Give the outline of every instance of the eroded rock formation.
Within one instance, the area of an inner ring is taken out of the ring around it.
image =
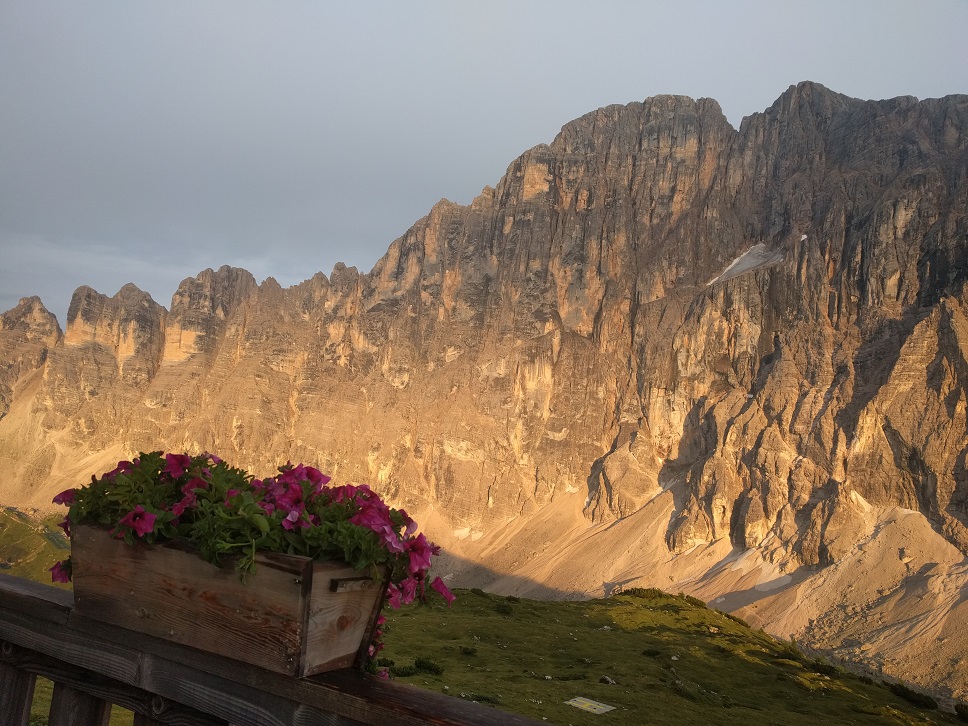
[[[837,632],[868,633],[848,619],[839,630],[819,626],[842,602],[893,618],[884,592],[859,603],[844,590],[809,599],[813,621],[791,617],[805,591],[873,551],[898,553],[899,516],[910,510],[919,522],[919,580],[896,577],[879,589],[903,597],[906,587],[944,593],[951,618],[968,581],[968,422],[968,97],[861,101],[803,82],[734,130],[713,100],[666,96],[600,109],[566,125],[553,143],[532,148],[512,163],[503,179],[465,207],[442,201],[394,243],[368,275],[342,266],[288,289],[227,266],[183,281],[167,310],[129,284],[111,299],[83,287],[74,294],[64,337],[36,299],[24,301],[0,323],[0,463],[9,476],[0,492],[6,501],[41,506],[64,484],[134,451],[160,448],[211,451],[262,472],[287,459],[313,462],[344,480],[367,480],[423,518],[450,552],[491,569],[464,571],[501,590],[540,594],[606,593],[630,583],[693,591],[749,615],[773,630],[837,648]],[[968,697],[968,673],[940,655],[913,674]],[[931,635],[880,633],[870,663],[883,666],[902,641],[929,653]]]

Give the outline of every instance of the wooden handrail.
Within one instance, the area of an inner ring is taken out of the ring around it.
[[[259,726],[289,726],[295,724],[433,724],[441,726],[500,724],[523,726],[540,722],[452,697],[377,678],[349,668],[298,680],[249,665],[83,618],[73,612],[73,594],[67,591],[0,574],[0,724],[27,724],[35,675],[41,675],[56,683],[49,726],[104,724],[110,704],[117,704],[136,713],[136,726],[151,726],[155,724]]]

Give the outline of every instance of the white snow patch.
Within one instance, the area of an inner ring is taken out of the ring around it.
[[[784,586],[792,582],[793,578],[789,575],[784,575],[768,581],[756,584],[753,589],[762,592],[767,592]]]
[[[851,490],[849,495],[851,502],[858,506],[865,513],[872,511],[873,507],[866,499],[855,490]]]
[[[777,264],[785,259],[784,251],[777,249],[769,249],[763,242],[755,245],[731,262],[719,276],[707,282],[708,286],[734,278],[751,271]]]

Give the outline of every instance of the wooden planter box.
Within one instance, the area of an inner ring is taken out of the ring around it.
[[[78,615],[297,677],[356,665],[370,642],[386,588],[386,581],[377,582],[343,563],[322,562],[303,557],[267,553],[256,557],[257,570],[242,583],[232,563],[218,568],[178,545],[130,545],[111,537],[107,531],[88,526],[74,526],[71,533],[75,611]]]

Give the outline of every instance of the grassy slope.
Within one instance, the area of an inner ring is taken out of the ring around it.
[[[460,591],[452,610],[441,605],[412,607],[389,613],[384,657],[395,662],[394,671],[409,671],[418,657],[433,662],[410,676],[397,676],[400,681],[470,699],[558,724],[744,724],[904,724],[957,723],[954,715],[918,708],[879,685],[863,681],[821,661],[810,661],[790,645],[775,640],[691,598],[669,596],[651,589],[602,600],[583,602],[514,601],[476,591]],[[616,707],[606,714],[589,714],[563,703],[579,695]],[[599,682],[604,675],[617,682],[613,685]],[[434,662],[444,670],[440,675],[432,673]]]
[[[37,520],[11,507],[2,507],[0,511],[0,572],[11,575],[49,584],[50,580],[49,568],[57,561],[66,557],[69,553],[69,545],[57,523],[62,517],[51,516],[43,520]]]

